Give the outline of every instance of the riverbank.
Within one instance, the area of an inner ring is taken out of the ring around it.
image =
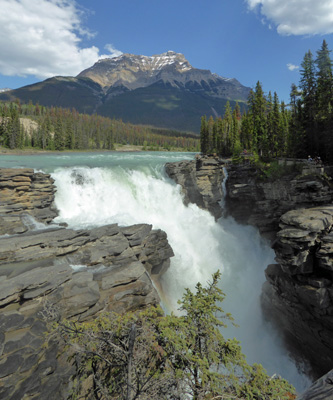
[[[25,149],[11,149],[0,146],[0,155],[27,155],[50,154],[64,154],[71,153],[94,152],[112,152],[116,151],[120,152],[143,151],[143,146],[129,145],[115,145],[115,150],[95,149],[68,150],[61,151],[47,150],[27,148]]]
[[[100,152],[110,153],[115,152],[134,152],[155,151],[159,152],[160,151],[164,152],[169,150],[162,148],[158,150],[153,150],[144,146],[138,145],[129,145],[115,144],[115,150],[95,149],[65,150],[61,151],[49,150],[36,149],[32,148],[16,149],[11,149],[0,146],[0,155],[27,155],[50,154],[67,154],[69,153]],[[186,149],[180,148],[172,148],[172,152],[187,152]]]

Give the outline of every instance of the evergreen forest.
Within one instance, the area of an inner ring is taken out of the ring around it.
[[[70,110],[56,107],[47,108],[41,105],[23,104],[17,101],[12,103],[0,102],[0,146],[12,149],[20,149],[27,148],[58,151],[67,150],[114,150],[115,144],[122,145],[126,144],[140,146],[145,150],[170,150],[199,151],[199,139],[193,134],[186,133],[140,125],[135,125],[97,115],[80,114],[74,109]]]
[[[242,152],[256,154],[265,159],[271,159],[277,157],[292,157],[296,158],[319,157],[326,163],[333,163],[333,87],[332,60],[325,39],[315,58],[309,49],[301,64],[299,85],[291,84],[290,105],[280,101],[276,92],[265,95],[261,84],[258,80],[254,90],[251,90],[248,100],[248,110],[242,115],[238,103],[232,111],[229,103],[226,104],[224,116],[217,118],[202,116],[201,121],[200,139],[202,154],[215,153],[225,156],[238,155]]]

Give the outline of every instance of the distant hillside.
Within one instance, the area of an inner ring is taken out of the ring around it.
[[[235,79],[224,78],[212,73],[208,70],[201,70],[192,67],[182,54],[169,51],[160,55],[150,57],[125,54],[116,58],[99,60],[96,64],[82,72],[76,77],[55,77],[36,84],[5,92],[0,94],[0,100],[13,100],[17,98],[24,102],[31,102],[47,106],[74,107],[80,112],[90,114],[95,113],[113,118],[120,118],[127,122],[199,133],[200,117],[204,115],[223,115],[225,104],[229,100],[232,107],[238,101],[243,109],[245,106],[250,88],[243,86]]]

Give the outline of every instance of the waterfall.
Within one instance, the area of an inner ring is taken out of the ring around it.
[[[306,377],[299,372],[274,331],[261,317],[259,298],[262,284],[265,280],[264,273],[266,266],[274,261],[274,253],[267,242],[263,241],[254,227],[238,225],[232,218],[221,218],[218,222],[206,211],[200,209],[195,205],[184,206],[180,187],[164,175],[162,164],[148,163],[128,167],[118,164],[101,167],[75,167],[61,168],[52,173],[57,186],[56,205],[61,213],[55,222],[65,222],[73,229],[94,227],[111,223],[122,225],[130,225],[138,223],[148,223],[166,232],[175,255],[171,260],[171,266],[161,280],[162,297],[166,310],[177,310],[177,302],[186,287],[193,289],[197,281],[205,284],[218,269],[222,272],[221,287],[226,294],[226,298],[222,305],[225,311],[232,313],[238,328],[230,326],[222,333],[227,337],[235,337],[241,341],[243,350],[249,362],[262,363],[270,375],[278,373],[295,385],[298,390],[303,390],[309,383]]]

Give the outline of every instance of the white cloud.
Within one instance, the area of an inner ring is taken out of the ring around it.
[[[303,35],[328,34],[333,33],[333,0],[246,0],[250,10],[255,10],[259,12],[268,20],[272,22],[276,25],[278,33],[282,35]]]
[[[299,66],[289,63],[288,62],[287,67],[290,71],[293,71],[299,69]]]
[[[0,0],[0,73],[4,75],[21,76],[33,75],[39,78],[45,78],[57,75],[75,75],[94,64],[100,58],[112,57],[122,54],[111,45],[106,45],[106,49],[110,54],[100,54],[100,50],[96,46],[86,47],[81,46],[83,36],[91,39],[94,35],[85,28],[82,23],[83,14],[78,8],[74,0]]]
[[[103,56],[101,57],[110,57],[110,54],[113,57],[117,57],[123,54],[122,52],[118,50],[111,44],[107,44],[103,47],[109,52],[109,55]]]

